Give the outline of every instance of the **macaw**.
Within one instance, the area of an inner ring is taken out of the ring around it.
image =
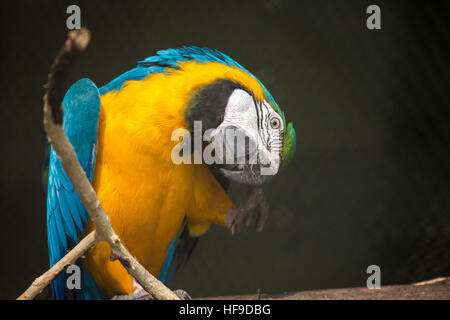
[[[274,174],[287,165],[294,155],[296,139],[292,123],[287,124],[284,114],[263,84],[247,70],[225,54],[214,50],[193,47],[157,51],[156,55],[139,62],[137,66],[99,89],[90,79],[82,79],[72,85],[63,99],[63,129],[75,150],[79,161],[95,190],[102,205],[109,216],[112,226],[127,248],[145,268],[165,283],[170,282],[176,269],[188,259],[199,237],[207,231],[212,223],[226,227],[226,214],[234,205],[226,193],[230,181],[248,185],[264,183],[268,181],[261,173],[261,165],[244,164],[240,166],[174,163],[171,157],[173,148],[178,142],[170,138],[175,129],[183,128],[192,133],[195,121],[202,121],[202,130],[213,129],[217,134],[227,128],[243,130],[259,151],[270,162],[265,164]],[[55,152],[51,148],[47,189],[47,229],[50,263],[51,267],[85,235],[95,228],[66,174]],[[80,265],[82,269],[81,289],[76,292],[77,299],[102,299],[120,295],[130,295],[141,288],[119,261],[110,261],[110,249],[107,243],[100,242],[88,251]],[[69,298],[66,283],[67,275],[63,273],[52,282],[52,294],[55,299]]]

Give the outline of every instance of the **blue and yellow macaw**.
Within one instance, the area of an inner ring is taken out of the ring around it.
[[[231,128],[243,130],[269,162],[266,166],[275,174],[292,159],[295,149],[295,133],[292,123],[287,124],[284,114],[261,82],[231,58],[217,51],[195,47],[184,47],[160,51],[156,55],[139,62],[137,66],[99,89],[90,79],[79,80],[68,91],[63,101],[63,129],[74,147],[79,161],[110,218],[113,227],[127,248],[145,268],[165,283],[172,278],[177,265],[182,264],[190,254],[198,238],[206,232],[212,223],[224,226],[227,211],[234,207],[226,192],[230,180],[244,184],[260,184],[268,179],[261,179],[260,167],[248,164],[239,166],[211,166],[204,164],[175,164],[170,156],[177,142],[171,139],[174,130],[184,128],[192,132],[195,121],[202,121],[202,130]],[[47,218],[50,264],[54,265],[75,244],[94,227],[63,169],[53,148],[50,155],[47,203]],[[139,287],[119,261],[110,261],[110,249],[107,243],[97,243],[86,255],[82,263],[82,287],[77,292],[77,299],[100,299],[120,295],[130,295]],[[54,299],[67,299],[66,275],[62,274],[51,283]]]

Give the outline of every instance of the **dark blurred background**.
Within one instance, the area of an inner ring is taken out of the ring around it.
[[[40,178],[44,155],[45,137],[42,126],[42,98],[49,66],[66,37],[66,7],[71,4],[80,5],[82,24],[92,31],[92,43],[71,74],[71,82],[88,76],[100,87],[160,49],[190,45],[215,48],[231,56],[257,76],[268,88],[295,127],[297,134],[297,152],[292,164],[265,187],[272,211],[263,233],[251,231],[233,236],[226,230],[215,227],[201,240],[189,264],[179,272],[173,287],[185,289],[195,297],[263,292],[274,293],[312,289],[365,286],[367,265],[380,265],[382,285],[408,283],[450,274],[450,178],[449,29],[446,24],[450,17],[449,2],[375,1],[290,1],[284,0],[240,1],[1,1],[1,80],[0,139],[2,150],[0,173],[0,298],[16,298],[34,279],[48,268],[46,233],[45,200]],[[381,7],[381,30],[366,29],[366,9],[372,3]],[[231,191],[234,199],[239,199],[242,190],[234,186]]]

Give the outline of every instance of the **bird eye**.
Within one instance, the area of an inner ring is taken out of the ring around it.
[[[274,117],[270,120],[270,122],[271,128],[274,129],[278,129],[280,126],[280,120],[278,118]]]

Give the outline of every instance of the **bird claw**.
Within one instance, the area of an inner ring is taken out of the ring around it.
[[[111,300],[156,300],[153,296],[143,289],[136,291],[129,295],[117,295],[112,297]]]
[[[111,300],[156,300],[153,295],[149,294],[148,292],[143,289],[139,289],[141,290],[136,291],[129,295],[117,295],[112,297]],[[172,291],[182,300],[192,300],[192,297],[184,290],[180,289]]]
[[[128,295],[118,295],[114,296],[111,300],[156,300],[156,299],[153,295],[149,293],[137,282],[135,278],[133,278],[133,284],[134,290],[132,294]],[[192,300],[191,296],[185,291],[181,289],[179,289],[174,291],[175,294],[182,300]]]
[[[253,218],[252,213],[255,208],[256,210],[255,230],[260,233],[263,229],[268,216],[269,208],[268,204],[264,197],[262,186],[257,187],[250,187],[242,203],[238,206],[229,210],[226,215],[226,224],[233,234],[247,229],[251,226]]]
[[[192,298],[186,291],[181,289],[179,289],[172,291],[182,300],[192,300]]]

